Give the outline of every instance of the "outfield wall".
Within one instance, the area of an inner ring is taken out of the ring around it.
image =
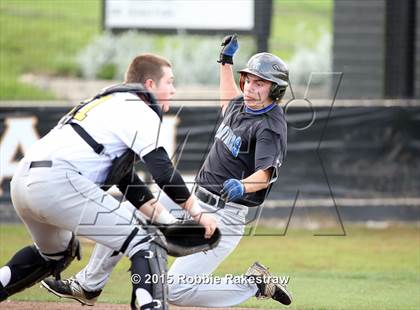
[[[286,218],[291,215],[298,217],[311,217],[321,220],[335,221],[341,216],[336,213],[342,212],[346,221],[391,220],[418,221],[420,212],[420,104],[415,101],[337,101],[333,104],[319,100],[310,105],[300,102],[292,102],[285,108],[288,124],[288,156],[282,167],[278,182],[273,186],[268,201],[262,210],[252,210],[262,214],[263,218]],[[32,143],[49,131],[63,114],[71,108],[66,102],[0,102],[0,131],[1,135],[0,150],[0,183],[1,187],[0,204],[0,221],[17,220],[10,204],[9,182],[19,160]],[[173,102],[171,110],[164,118],[162,132],[168,152],[175,155],[179,170],[192,182],[205,157],[212,142],[212,138],[221,120],[220,111],[214,101],[199,102]],[[180,154],[180,147],[185,141],[185,147]],[[151,176],[142,175],[147,181]]]

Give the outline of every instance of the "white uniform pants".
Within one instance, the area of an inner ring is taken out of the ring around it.
[[[200,284],[190,283],[190,281],[178,281],[180,274],[189,277],[197,275],[201,276],[210,275],[220,264],[237,246],[244,232],[245,217],[247,213],[247,207],[232,206],[228,205],[223,209],[217,209],[199,201],[202,208],[207,211],[214,213],[218,222],[218,226],[222,234],[221,240],[219,244],[215,249],[179,258],[175,260],[168,273],[169,302],[176,305],[183,306],[214,307],[226,307],[239,304],[255,295],[257,291],[257,285],[250,283],[245,283],[237,284],[225,278],[221,278],[221,283]],[[90,291],[98,290],[103,288],[113,269],[122,256],[120,255],[111,257],[112,250],[108,248],[98,244],[95,248],[88,265],[77,274],[76,278],[83,288]],[[171,283],[171,279],[176,281]]]
[[[126,208],[120,208],[120,203],[89,180],[81,175],[67,163],[53,163],[53,167],[45,167],[29,168],[30,163],[26,161],[21,161],[11,183],[11,196],[14,207],[29,231],[35,244],[43,255],[46,255],[64,251],[67,247],[72,236],[72,232],[79,236],[83,236],[106,246],[114,250],[120,250],[129,235],[136,228],[140,229],[123,253],[130,257],[140,249],[149,248],[148,242],[138,244],[146,235],[145,231],[139,226],[133,218],[133,213]]]

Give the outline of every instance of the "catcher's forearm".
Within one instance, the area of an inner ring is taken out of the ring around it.
[[[167,153],[164,148],[160,147],[143,157],[147,168],[160,188],[177,204],[182,204],[186,202],[191,195],[189,190],[186,185],[182,177],[178,171],[174,168],[172,163]]]
[[[158,224],[164,224],[166,225],[171,224],[177,222],[177,220],[173,215],[168,212],[164,206],[155,199],[151,199],[144,204],[143,205],[140,210],[151,222],[151,223]]]
[[[155,198],[149,189],[138,176],[136,173],[131,173],[131,172],[122,178],[117,186],[120,191],[131,204],[138,209],[139,209],[147,202]]]
[[[136,173],[132,174],[130,173],[122,179],[118,185],[118,187],[128,201],[143,213],[147,217],[151,220],[152,223],[166,224],[170,224],[176,222],[176,218],[165,209],[154,197],[154,196],[149,189],[138,176]]]

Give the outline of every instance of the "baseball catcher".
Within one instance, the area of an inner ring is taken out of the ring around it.
[[[76,258],[80,258],[80,244],[76,236],[80,234],[111,250],[110,257],[127,256],[131,262],[131,273],[144,279],[147,274],[165,274],[167,252],[178,256],[188,254],[195,249],[201,250],[214,247],[221,236],[219,232],[211,239],[216,229],[216,219],[208,213],[203,212],[194,194],[190,193],[182,177],[172,164],[166,151],[158,139],[162,113],[169,110],[169,98],[175,93],[171,64],[164,58],[150,53],[136,56],[128,67],[124,84],[111,87],[77,106],[59,122],[57,126],[33,145],[19,164],[11,182],[11,198],[16,212],[31,234],[34,244],[18,251],[0,271],[0,302],[53,274],[58,282],[62,271]],[[178,224],[171,226],[176,220],[160,205],[153,202],[153,196],[133,173],[125,173],[133,163],[123,166],[118,165],[120,156],[123,164],[129,158],[142,160],[155,181],[171,199],[184,208],[199,226]],[[133,308],[136,303],[142,310],[153,309],[168,309],[166,284],[161,282],[152,287],[143,280],[133,283]],[[123,207],[119,201],[104,190],[115,183],[132,205],[138,208],[155,223],[170,225],[162,230],[133,221],[133,212]],[[179,243],[174,236],[183,233],[183,229],[198,231],[202,237],[192,239],[192,244]]]

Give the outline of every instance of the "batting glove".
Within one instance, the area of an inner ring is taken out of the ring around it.
[[[237,36],[238,35],[234,34],[233,35],[229,35],[224,37],[221,45],[222,47],[219,58],[218,62],[223,64],[222,65],[226,63],[234,65],[233,64],[233,57],[239,47],[239,44],[237,40]]]
[[[245,193],[245,189],[243,184],[240,180],[234,179],[229,179],[223,183],[223,188],[221,192],[221,197],[226,203],[237,199],[242,197]]]

